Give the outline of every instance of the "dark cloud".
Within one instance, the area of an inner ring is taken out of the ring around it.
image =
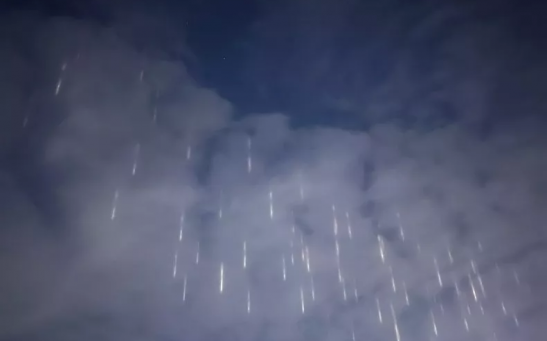
[[[158,13],[129,15],[127,21],[111,14],[114,25],[74,18],[51,18],[25,12],[6,15],[3,25],[2,97],[3,115],[0,177],[1,251],[0,338],[53,340],[92,339],[292,340],[389,339],[418,340],[433,337],[439,340],[540,338],[546,301],[543,286],[545,179],[545,138],[537,118],[491,121],[486,135],[476,121],[487,121],[493,107],[491,94],[505,59],[490,68],[488,63],[500,49],[500,32],[465,24],[450,34],[451,25],[466,14],[459,8],[400,8],[400,14],[388,14],[390,7],[369,7],[349,1],[335,5],[325,1],[312,9],[305,1],[273,8],[255,29],[274,35],[263,44],[279,41],[276,53],[287,70],[278,73],[278,65],[265,63],[282,82],[294,75],[295,97],[321,93],[319,106],[344,107],[358,121],[367,120],[367,129],[294,125],[290,115],[272,112],[233,118],[234,106],[215,92],[198,84],[185,66],[185,40],[172,44],[171,25],[163,26]],[[371,28],[388,30],[343,59],[332,51],[345,51],[342,38],[368,41]],[[428,67],[424,57],[409,47],[419,43],[435,45],[440,56]],[[361,15],[369,18],[355,35],[349,34],[350,23]],[[286,21],[288,30],[277,33],[270,29]],[[391,39],[405,41],[406,47],[390,46]],[[368,56],[366,68],[356,61]],[[369,45],[382,47],[371,55]],[[381,53],[392,56],[392,60],[382,61]],[[529,105],[539,111],[541,101]]]

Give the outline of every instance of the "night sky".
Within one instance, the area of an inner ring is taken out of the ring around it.
[[[0,2],[0,341],[126,340],[395,341],[530,341],[545,340],[547,315],[547,209],[547,44],[547,6],[539,1],[187,0],[77,0]]]

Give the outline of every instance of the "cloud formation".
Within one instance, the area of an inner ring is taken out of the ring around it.
[[[544,277],[541,273],[545,250],[542,222],[545,218],[545,139],[535,121],[524,121],[518,125],[497,125],[486,136],[464,119],[433,129],[406,128],[398,122],[377,123],[364,130],[292,126],[290,118],[281,113],[265,113],[234,120],[232,105],[210,89],[202,88],[193,80],[181,62],[164,55],[142,51],[116,29],[68,19],[44,19],[23,13],[1,22],[14,33],[4,44],[6,63],[2,63],[4,111],[9,113],[3,133],[2,153],[6,166],[2,171],[2,278],[0,338],[53,340],[136,339],[339,340],[343,339],[410,340],[512,339],[535,340],[544,332],[539,321],[545,314]],[[402,97],[399,85],[393,78],[377,101],[379,107],[393,105],[388,99]],[[454,102],[466,104],[458,112],[483,110],[482,99],[453,97]],[[482,90],[484,83],[444,80],[450,86]],[[435,106],[427,95],[417,103],[418,108]],[[36,187],[36,177],[49,185]]]

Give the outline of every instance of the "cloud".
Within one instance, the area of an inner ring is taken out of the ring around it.
[[[143,52],[116,34],[116,29],[107,29],[83,21],[30,18],[22,24],[4,24],[21,34],[6,47],[15,57],[1,68],[14,73],[3,87],[21,102],[2,102],[13,113],[2,150],[6,160],[23,159],[17,163],[8,163],[2,173],[2,242],[3,312],[0,337],[14,339],[186,339],[293,340],[384,339],[420,340],[438,334],[438,340],[497,337],[501,340],[519,335],[532,339],[543,330],[538,322],[545,313],[541,263],[545,250],[541,224],[544,220],[545,191],[543,151],[546,143],[536,121],[524,121],[519,125],[496,124],[489,134],[479,134],[467,119],[429,129],[407,128],[395,121],[372,125],[366,130],[350,130],[332,127],[294,127],[289,117],[281,113],[254,114],[242,119],[232,118],[232,105],[212,90],[199,87],[180,62]],[[50,184],[47,196],[57,209],[35,200],[36,188],[26,182],[37,177]],[[389,105],[389,99],[400,96],[399,83],[391,79],[379,104]],[[40,81],[25,93],[33,78],[24,71],[35,61],[41,61],[30,74],[37,73]],[[465,99],[463,103],[482,111],[482,99]],[[430,107],[433,101],[426,95],[416,106]],[[472,82],[477,89],[484,89],[483,83]],[[30,96],[34,102],[25,111]]]

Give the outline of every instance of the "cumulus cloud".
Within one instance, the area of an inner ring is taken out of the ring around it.
[[[545,303],[541,260],[544,256],[545,161],[542,156],[546,141],[533,121],[498,127],[485,137],[467,119],[425,131],[392,122],[371,125],[368,130],[350,130],[333,127],[295,127],[284,113],[263,113],[235,120],[231,103],[195,82],[180,61],[136,48],[132,40],[121,38],[116,29],[68,19],[44,19],[21,14],[3,25],[16,33],[5,44],[7,62],[2,64],[5,111],[9,113],[1,154],[7,162],[2,172],[2,278],[2,310],[1,337],[13,339],[138,339],[339,340],[343,339],[420,340],[431,337],[448,340],[522,337],[531,340],[539,338]],[[387,107],[390,98],[404,97],[393,79],[378,102]],[[483,98],[477,100],[455,96],[454,101],[478,106],[472,112],[481,112]],[[433,101],[426,96],[417,106],[429,107]],[[468,90],[466,82],[442,81]],[[36,187],[31,180],[38,178],[49,186]],[[470,82],[480,91],[482,83]]]

